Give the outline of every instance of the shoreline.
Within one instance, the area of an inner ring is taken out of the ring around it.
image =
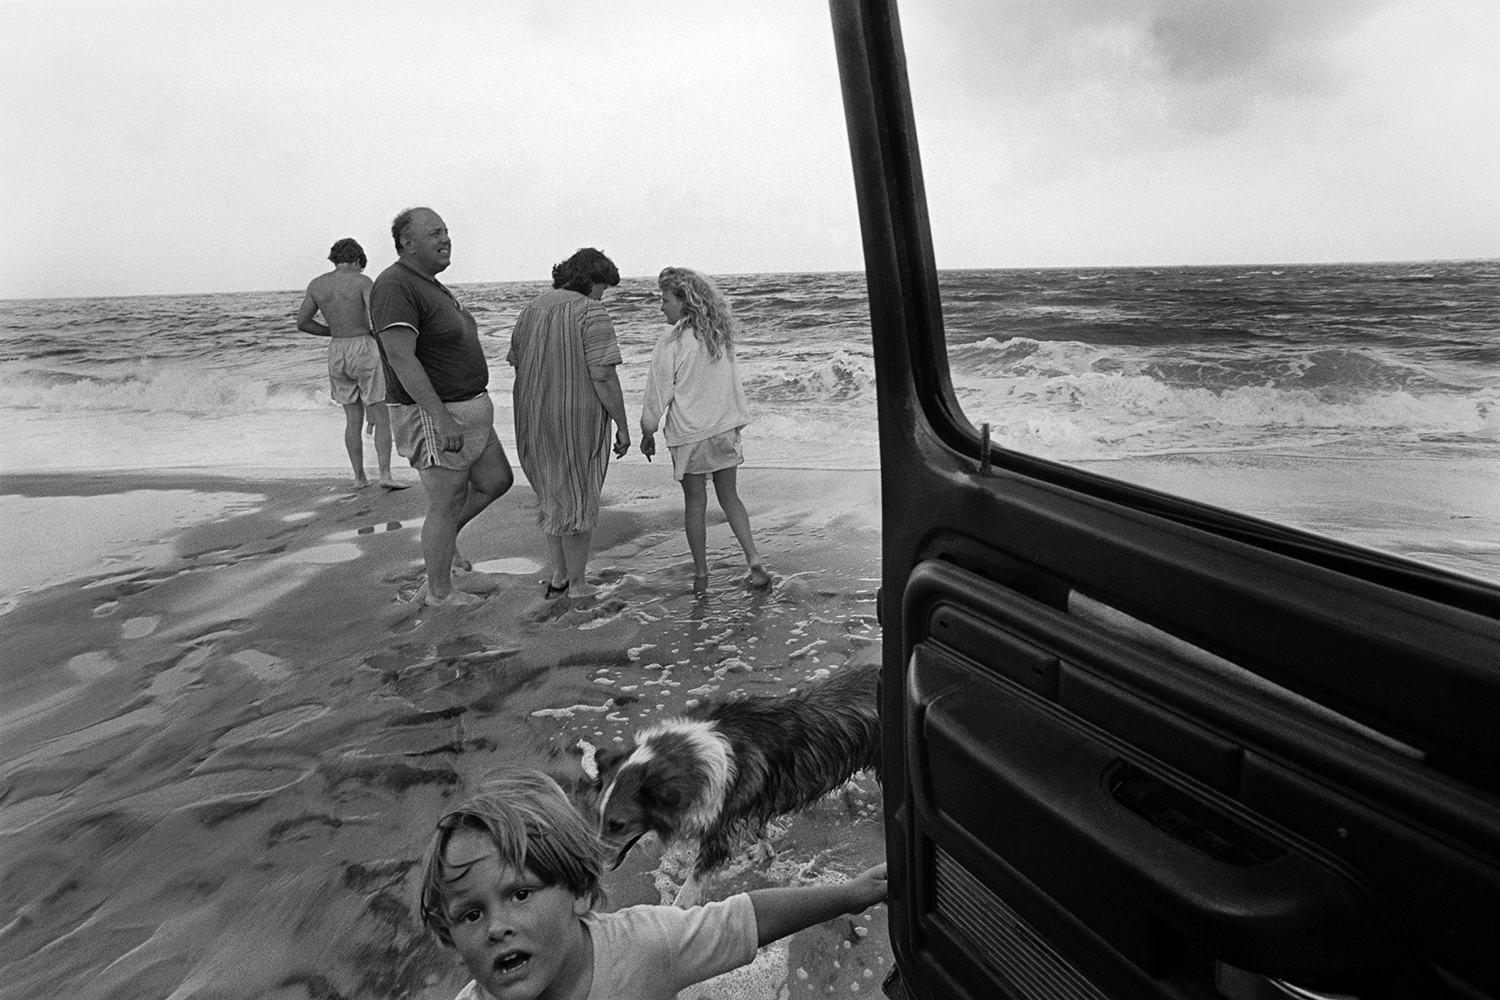
[[[1500,457],[1484,460],[1471,457],[1344,457],[1334,460],[1272,452],[1235,452],[1074,463],[1077,467],[1145,487],[1191,499],[1470,577],[1494,586],[1500,583]]]
[[[1066,463],[1112,478],[1320,534],[1500,585],[1500,511],[1493,499],[1500,495],[1500,458],[1420,456],[1404,458],[1342,456],[1334,460],[1294,453],[1260,450],[1166,455]],[[0,472],[0,515],[19,497],[39,502],[47,497],[100,497],[136,490],[186,490],[251,495],[268,488],[311,488],[316,485],[357,497],[376,497],[379,486],[356,492],[345,470],[328,467],[246,467],[242,469],[166,468],[18,471]],[[742,478],[772,484],[782,479],[807,480],[806,490],[836,496],[851,489],[864,492],[869,516],[878,526],[878,468],[826,467],[748,463],[739,468]],[[634,455],[612,463],[604,494],[650,492],[665,503],[678,493],[665,462],[660,470]],[[518,485],[498,506],[511,505],[531,495],[522,470],[514,464]],[[24,541],[10,515],[8,535],[0,532],[0,554]],[[422,493],[415,472],[397,462],[396,477],[413,485],[405,495]],[[0,603],[4,599],[15,572],[0,567]],[[81,544],[65,529],[55,534]]]
[[[80,479],[92,481],[117,477],[138,477],[161,480],[184,478],[226,480],[305,480],[312,479],[341,482],[347,479],[352,490],[352,475],[345,466],[333,467],[322,465],[284,467],[247,465],[243,467],[168,466],[60,468],[21,468],[0,470],[0,493],[7,492],[6,484],[12,482],[63,480],[69,482]],[[878,460],[849,465],[807,464],[748,461],[738,467],[741,472],[880,473]],[[611,458],[610,476],[618,469],[652,470],[662,463],[644,461],[634,450],[623,460]],[[398,478],[405,479],[402,473],[408,474],[412,483],[417,484],[416,473],[401,456],[393,455],[392,471]],[[515,459],[513,446],[506,449],[507,458],[512,462],[517,484],[528,484],[523,471]],[[669,456],[660,456],[666,461],[666,480],[672,482]],[[374,484],[375,465],[367,460],[367,472]]]

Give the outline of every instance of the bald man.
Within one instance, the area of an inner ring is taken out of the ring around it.
[[[472,313],[435,277],[451,264],[451,242],[446,225],[437,213],[426,207],[405,210],[393,220],[391,231],[399,259],[376,278],[371,297],[371,314],[385,363],[391,425],[397,449],[418,472],[428,497],[428,513],[422,529],[422,547],[427,579],[416,598],[429,606],[480,604],[484,598],[453,588],[453,565],[468,566],[458,553],[457,537],[463,527],[513,485],[513,472],[493,426],[493,405],[487,392],[488,368]]]

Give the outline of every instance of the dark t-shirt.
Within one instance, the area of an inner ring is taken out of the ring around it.
[[[434,279],[423,276],[398,260],[376,278],[371,294],[371,322],[377,334],[394,325],[405,325],[417,331],[415,356],[424,369],[438,397],[448,403],[475,397],[487,388],[489,372],[473,316],[444,285]],[[385,343],[380,344],[387,382],[387,403],[415,404],[386,358]]]

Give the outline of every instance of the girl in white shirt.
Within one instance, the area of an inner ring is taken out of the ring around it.
[[[641,421],[641,451],[650,459],[655,453],[654,433],[660,428],[672,457],[674,477],[681,482],[684,496],[684,526],[694,563],[694,591],[701,596],[707,592],[706,522],[707,480],[712,475],[716,496],[749,564],[748,584],[757,589],[767,589],[772,582],[757,553],[746,510],[736,491],[736,467],[744,462],[739,430],[750,421],[749,410],[737,371],[733,342],[736,326],[729,303],[708,276],[686,268],[666,267],[658,277],[662,312],[672,327],[654,346]]]

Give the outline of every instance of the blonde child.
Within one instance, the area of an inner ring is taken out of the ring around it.
[[[771,579],[757,555],[747,512],[737,493],[736,468],[744,461],[739,430],[750,421],[749,411],[736,366],[734,342],[736,324],[729,304],[708,276],[686,268],[667,267],[658,275],[662,312],[672,326],[654,346],[641,421],[641,451],[650,459],[655,453],[654,435],[660,427],[672,457],[674,477],[681,482],[685,502],[684,525],[694,564],[694,592],[701,595],[707,592],[706,524],[707,480],[711,475],[718,500],[749,564],[749,582],[756,590],[770,587]]]
[[[685,910],[670,906],[636,905],[613,913],[599,913],[604,852],[598,836],[583,819],[554,780],[537,771],[515,771],[491,780],[479,794],[442,818],[428,848],[420,885],[422,922],[442,944],[457,951],[472,978],[456,1000],[668,1000],[688,986],[751,962],[760,946],[845,913],[857,913],[886,898],[885,865],[877,866],[842,884],[762,889]]]

